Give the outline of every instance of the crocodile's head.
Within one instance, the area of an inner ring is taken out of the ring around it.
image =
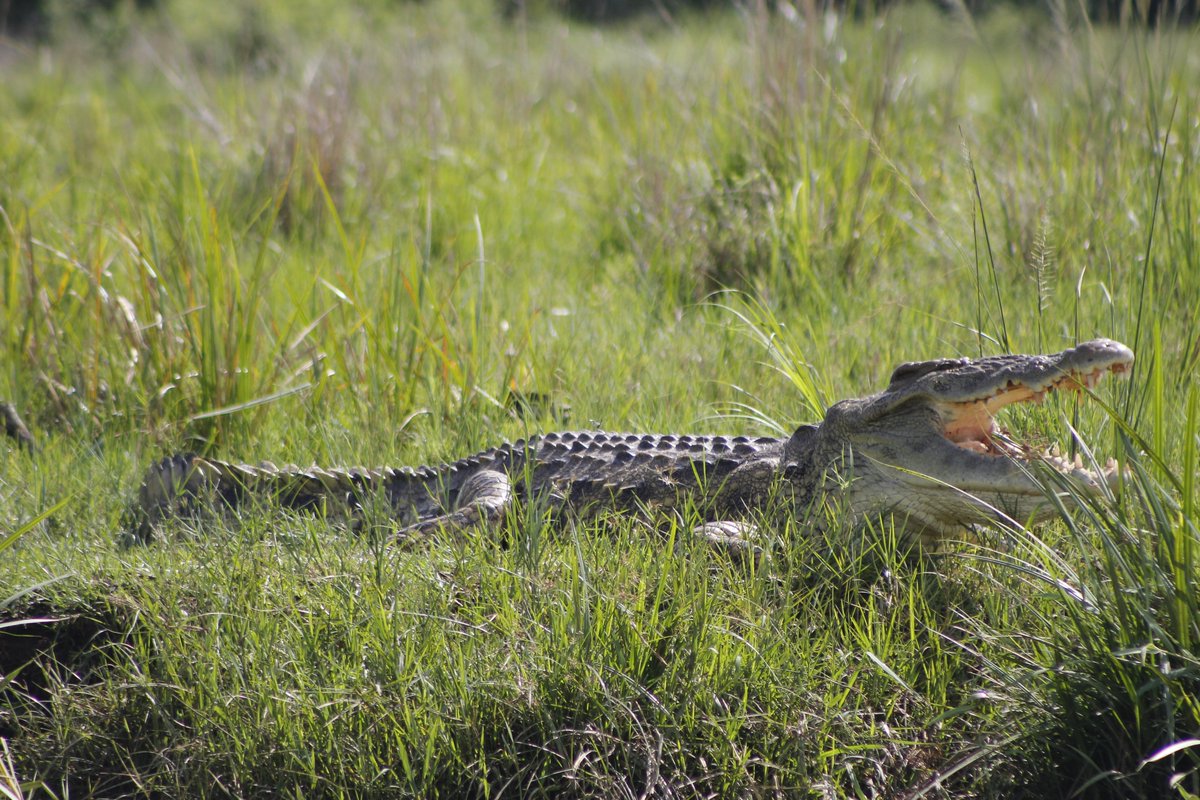
[[[894,372],[887,390],[871,397],[841,402],[830,408],[816,436],[813,458],[850,482],[846,497],[851,511],[857,515],[891,512],[908,533],[932,540],[987,519],[1007,518],[1021,522],[1044,519],[1054,515],[1043,484],[1035,478],[1038,469],[1055,469],[1086,490],[1095,490],[1116,476],[1115,463],[1098,473],[1015,440],[995,423],[994,414],[1002,408],[1015,403],[1040,402],[1051,390],[1091,388],[1106,372],[1127,373],[1135,357],[1128,347],[1112,340],[1096,339],[1052,355],[1006,355],[976,359],[949,359],[901,364]]]

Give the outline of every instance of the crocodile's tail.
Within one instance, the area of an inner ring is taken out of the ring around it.
[[[194,453],[181,453],[166,457],[151,466],[140,485],[125,526],[127,533],[134,543],[146,543],[154,538],[159,527],[167,520],[173,518],[195,517],[203,511],[214,507],[213,501],[224,498],[227,505],[235,506],[245,493],[245,482],[232,480],[232,464],[202,458]]]
[[[294,466],[278,467],[267,462],[256,466],[238,464],[202,457],[192,453],[181,453],[164,458],[150,467],[140,486],[126,526],[127,533],[134,543],[150,542],[164,522],[173,518],[194,518],[218,509],[235,509],[253,499],[272,500],[287,508],[304,509],[324,506],[353,512],[358,506],[358,497],[381,477],[376,470],[324,470],[317,468],[301,469]]]

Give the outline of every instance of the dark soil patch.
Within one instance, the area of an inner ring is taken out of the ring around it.
[[[51,686],[57,683],[91,684],[99,681],[104,662],[103,649],[127,640],[127,627],[114,614],[93,607],[65,609],[38,602],[18,608],[0,611],[0,703],[8,704],[15,692],[36,703],[48,699]],[[15,731],[6,730],[12,722],[0,714],[0,736],[13,736]]]

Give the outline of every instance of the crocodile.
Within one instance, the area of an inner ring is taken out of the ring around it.
[[[583,518],[603,510],[649,514],[687,510],[705,522],[694,531],[711,541],[736,547],[747,541],[769,508],[812,522],[821,503],[833,497],[857,519],[890,513],[901,533],[930,543],[989,521],[1041,522],[1054,516],[1056,506],[1036,471],[1047,468],[1089,492],[1120,479],[1115,462],[1097,471],[1013,439],[993,418],[998,410],[1014,403],[1039,402],[1054,389],[1090,390],[1105,373],[1129,373],[1134,353],[1118,341],[1095,339],[1050,355],[1003,355],[903,363],[894,369],[888,387],[876,395],[834,403],[819,424],[802,425],[789,437],[606,433],[601,431],[549,433],[511,442],[441,466],[364,469],[237,464],[192,454],[171,455],[151,467],[139,489],[130,531],[139,542],[149,540],[166,519],[217,505],[235,509],[254,498],[267,498],[290,509],[319,509],[360,520],[369,502],[382,509],[401,542],[418,541],[440,530],[456,531],[500,522],[516,502],[540,502],[552,512]]]

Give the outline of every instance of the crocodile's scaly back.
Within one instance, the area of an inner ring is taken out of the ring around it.
[[[136,536],[144,540],[163,519],[218,504],[234,509],[253,499],[270,500],[292,510],[321,509],[339,516],[353,516],[370,497],[382,497],[399,525],[413,525],[436,519],[465,504],[464,490],[477,476],[506,475],[517,498],[541,495],[562,506],[569,499],[572,510],[597,504],[625,506],[672,506],[682,494],[724,479],[748,461],[767,459],[775,465],[787,440],[772,437],[630,434],[584,431],[552,433],[504,444],[453,462],[433,466],[361,468],[280,467],[268,462],[252,465],[182,454],[164,459],[150,469],[139,490]]]

